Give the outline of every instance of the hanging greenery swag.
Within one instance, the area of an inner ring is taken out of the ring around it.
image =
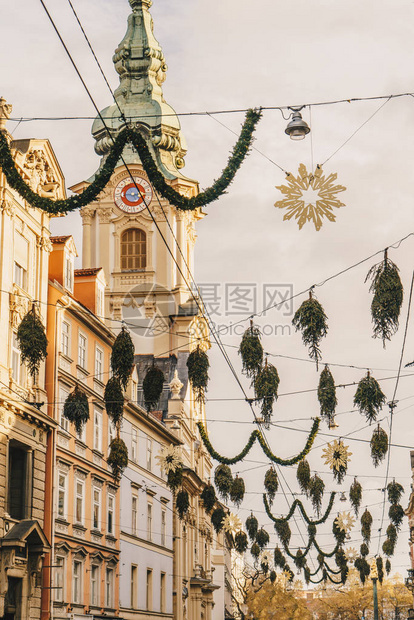
[[[277,398],[278,388],[280,381],[277,369],[272,364],[268,364],[267,357],[264,366],[259,370],[254,379],[254,387],[257,403],[260,404],[261,410],[261,414],[264,420],[265,425],[269,425],[273,411],[273,405]]]
[[[332,422],[335,412],[337,404],[336,390],[334,378],[327,364],[322,371],[320,377],[317,394],[320,405],[320,413],[321,417],[326,419],[328,423]]]
[[[30,189],[17,170],[5,135],[0,131],[0,165],[11,187],[15,189],[31,206],[36,207],[53,214],[69,212],[93,202],[104,189],[109,181],[114,170],[118,164],[125,145],[130,142],[138,153],[144,169],[154,189],[173,205],[182,210],[193,210],[211,203],[223,195],[235,176],[246,156],[251,146],[256,126],[261,117],[261,111],[249,109],[247,113],[239,138],[234,147],[227,164],[221,175],[210,188],[190,198],[181,195],[168,184],[159,169],[148,147],[145,138],[137,131],[128,127],[118,134],[103,165],[97,174],[93,183],[86,188],[82,193],[64,200],[52,200],[48,198],[41,197]]]
[[[353,482],[350,488],[349,497],[351,503],[354,509],[356,516],[358,516],[359,509],[362,501],[362,487],[355,477]]]
[[[302,332],[302,339],[304,344],[309,347],[309,357],[316,362],[316,368],[318,371],[318,364],[321,358],[321,352],[319,346],[321,339],[326,335],[328,330],[327,317],[321,305],[313,295],[312,290],[309,293],[309,299],[305,300],[296,312],[293,318],[292,323],[294,327]]]
[[[89,404],[87,394],[77,386],[75,386],[74,390],[69,394],[65,401],[63,409],[63,414],[66,419],[73,423],[78,434],[82,431],[84,424],[88,421],[90,416],[89,411]]]
[[[195,395],[195,400],[198,402],[205,403],[205,392],[207,389],[209,377],[208,378],[209,360],[206,352],[202,350],[200,346],[197,346],[189,355],[187,360],[188,376]]]
[[[253,321],[251,321],[248,329],[244,333],[239,348],[239,354],[241,355],[242,361],[243,372],[247,377],[254,378],[261,368],[263,360],[263,348],[260,339],[260,333],[259,329],[253,325]]]
[[[276,472],[272,466],[266,472],[264,480],[264,486],[266,490],[268,498],[270,503],[272,503],[274,499],[279,486],[278,477]]]
[[[29,373],[35,381],[38,374],[41,362],[47,357],[47,349],[48,343],[44,326],[37,312],[35,305],[33,303],[32,307],[23,318],[18,327],[16,336],[18,341],[19,347],[21,354],[21,361],[27,363]]]
[[[109,455],[107,461],[108,465],[112,468],[113,476],[118,480],[122,475],[124,471],[128,464],[128,452],[127,447],[124,441],[121,438],[117,437],[111,441],[109,448]]]
[[[126,389],[129,381],[134,362],[134,356],[135,350],[129,331],[123,326],[112,347],[111,357],[110,361],[114,376],[118,378],[124,390]]]
[[[143,390],[145,405],[148,411],[154,410],[162,394],[165,378],[162,370],[154,364],[147,369],[147,371],[143,381]]]
[[[386,455],[388,451],[388,436],[386,432],[378,425],[377,429],[374,430],[370,443],[371,452],[371,456],[373,461],[374,466],[377,467],[382,462]]]
[[[335,496],[335,492],[330,493],[330,499],[328,505],[324,514],[320,519],[316,520],[310,519],[300,499],[295,499],[290,508],[289,512],[285,517],[281,517],[277,518],[271,512],[268,500],[266,494],[263,494],[263,501],[265,509],[267,515],[274,523],[287,522],[291,519],[297,507],[298,507],[304,519],[308,525],[319,525],[325,523],[329,516],[332,510],[334,502]]]
[[[257,429],[251,433],[249,440],[245,447],[239,454],[232,458],[223,457],[215,450],[211,444],[204,426],[201,421],[197,423],[201,438],[207,450],[212,458],[222,463],[229,465],[234,464],[242,460],[248,453],[257,439],[263,451],[270,460],[275,463],[282,466],[290,466],[295,464],[302,460],[310,451],[319,429],[320,422],[320,418],[316,418],[313,423],[312,428],[304,448],[300,454],[290,459],[282,459],[273,454],[266,444],[263,437],[262,433]]]
[[[364,415],[369,423],[375,421],[382,407],[386,403],[386,398],[375,378],[371,376],[370,372],[368,371],[366,376],[361,379],[358,385],[354,398],[354,405],[358,407],[360,413]]]
[[[121,421],[123,414],[124,397],[122,387],[119,378],[112,376],[108,381],[105,387],[104,395],[105,407],[108,415],[112,420],[116,426]]]

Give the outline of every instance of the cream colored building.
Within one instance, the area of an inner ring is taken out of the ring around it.
[[[49,554],[51,533],[50,507],[52,502],[52,460],[55,424],[48,414],[43,363],[35,385],[21,362],[15,330],[35,299],[42,320],[46,325],[48,269],[50,245],[49,215],[31,207],[7,184],[4,174],[0,170],[0,331],[2,346],[0,350],[0,617],[16,620],[40,620],[42,610],[49,611],[49,590],[44,590],[42,599],[41,584],[47,582],[51,563]],[[13,140],[6,130],[6,121],[12,109],[1,97],[0,102],[0,130],[6,133],[17,169],[25,181],[40,195],[65,199],[64,179],[50,143],[43,139]]]

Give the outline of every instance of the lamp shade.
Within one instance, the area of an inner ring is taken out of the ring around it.
[[[303,119],[301,114],[298,110],[294,110],[292,116],[292,118],[285,129],[285,133],[290,136],[291,140],[300,140],[304,139],[306,135],[311,131],[308,125]]]

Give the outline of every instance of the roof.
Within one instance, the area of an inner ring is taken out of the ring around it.
[[[30,546],[42,547],[46,550],[50,548],[50,546],[45,535],[38,522],[34,520],[22,520],[14,525],[1,540],[2,546],[13,546],[19,543],[26,543]]]
[[[102,267],[96,267],[98,268],[93,268],[75,269],[74,271],[74,275],[77,276],[90,276],[97,275],[102,269]]]
[[[52,236],[50,237],[50,241],[57,244],[64,243],[70,238],[70,235],[66,235],[68,236]]]

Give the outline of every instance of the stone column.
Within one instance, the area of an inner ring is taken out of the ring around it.
[[[91,245],[91,230],[92,220],[94,213],[94,209],[86,207],[82,207],[80,210],[80,214],[82,218],[83,233],[82,254],[82,264],[83,268],[88,268],[97,266],[92,264]]]
[[[175,250],[176,259],[178,267],[176,267],[177,278],[176,279],[176,284],[177,288],[185,288],[185,283],[184,278],[182,274],[186,275],[186,269],[183,257],[182,255],[186,256],[185,255],[186,248],[184,242],[184,214],[177,212],[176,218],[177,228],[176,236],[177,242]]]

